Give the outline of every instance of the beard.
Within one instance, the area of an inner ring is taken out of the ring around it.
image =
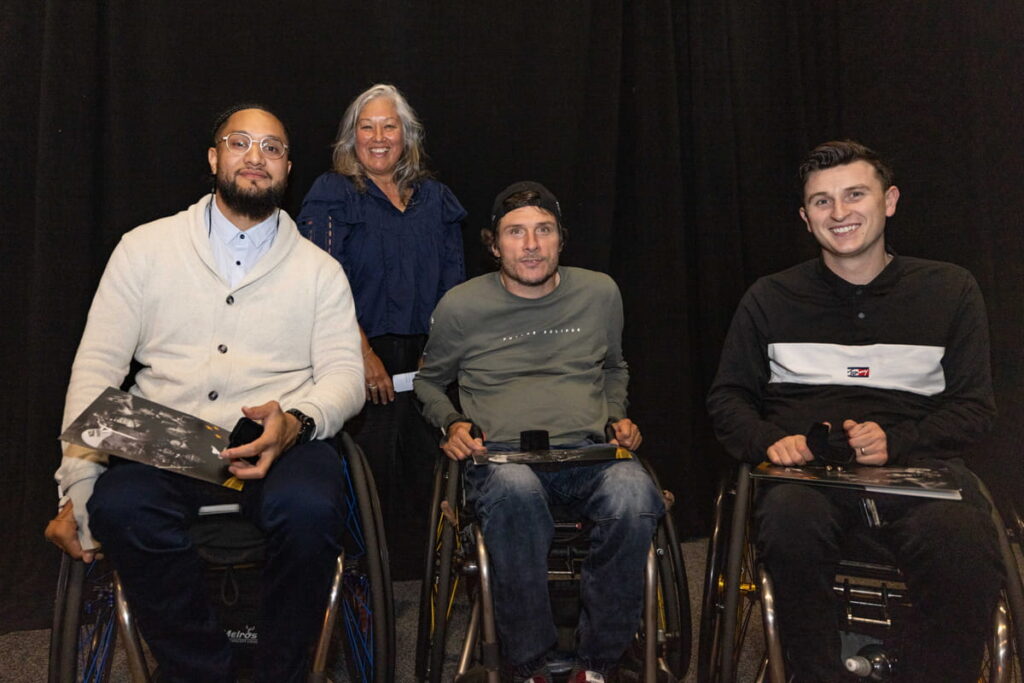
[[[500,260],[500,270],[505,279],[515,282],[526,287],[541,287],[547,283],[555,277],[558,271],[558,262],[550,263],[549,268],[545,271],[528,276],[521,275],[516,269],[514,263],[510,264],[503,259]]]
[[[273,211],[281,206],[286,188],[285,181],[278,182],[265,189],[243,189],[236,183],[218,173],[215,180],[216,193],[220,196],[226,206],[239,215],[258,221],[267,218]]]

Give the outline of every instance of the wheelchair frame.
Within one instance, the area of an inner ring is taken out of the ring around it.
[[[786,675],[774,604],[774,592],[771,578],[757,560],[752,541],[748,539],[752,484],[749,463],[740,463],[734,484],[731,488],[727,475],[722,477],[715,497],[713,527],[708,546],[698,653],[698,682],[703,683],[731,683],[736,680],[736,669],[746,641],[756,607],[760,608],[765,644],[756,679],[784,683]],[[1006,572],[1006,580],[993,619],[993,634],[987,646],[983,670],[991,682],[1020,681],[1024,667],[1024,603],[1020,558],[1020,540],[1024,530],[1024,521],[1014,512],[1014,524],[1009,535],[999,512],[983,482],[977,480],[981,490],[988,500]],[[844,607],[848,624],[855,622],[870,628],[888,626],[890,612],[902,610],[903,590],[902,575],[896,567],[844,561],[838,569],[836,590],[849,599]]]
[[[360,683],[391,683],[394,679],[394,610],[386,544],[374,479],[360,448],[343,432],[336,441],[345,470],[345,497],[348,510],[343,541],[311,665],[310,681],[328,681],[328,656],[335,641],[340,639],[350,680]],[[131,680],[138,683],[151,680],[142,642],[116,572],[105,559],[87,565],[64,554],[61,562],[50,642],[49,683],[70,683],[76,681],[107,681],[110,677],[117,638],[122,641]],[[251,566],[253,555],[262,556],[262,545],[246,548],[237,563],[215,564],[212,568]],[[339,617],[344,628],[342,634],[334,635]],[[200,552],[209,565],[209,553]]]
[[[487,670],[490,683],[497,683],[500,657],[491,592],[491,568],[483,535],[475,520],[467,519],[460,464],[441,454],[436,464],[430,518],[430,528],[421,596],[416,658],[417,680],[440,683],[444,671],[449,623],[460,591],[469,600],[470,610],[466,636],[460,651],[456,675],[466,672],[475,661]],[[670,513],[666,512],[659,525],[649,553],[645,571],[644,622],[637,639],[643,653],[645,682],[654,682],[660,669],[681,680],[688,670],[691,644],[689,594],[680,547]],[[549,582],[568,579],[577,580],[584,556],[566,538],[574,536],[586,541],[586,531],[578,522],[562,522],[556,519],[553,551],[549,556]],[[653,471],[644,463],[645,468],[661,490]],[[666,508],[672,503],[669,493]]]

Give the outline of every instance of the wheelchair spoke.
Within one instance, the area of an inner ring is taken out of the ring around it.
[[[67,603],[65,611],[75,613],[74,620],[78,628],[67,633],[69,646],[73,648],[68,657],[58,657],[57,661],[63,662],[57,672],[50,672],[59,679],[81,681],[85,683],[103,683],[109,679],[117,634],[113,585],[113,571],[98,561],[88,565],[80,565],[75,578],[69,580],[77,582],[74,592],[78,597],[75,604]],[[64,583],[63,590],[68,591],[71,587]],[[76,564],[66,557],[68,565]]]
[[[345,499],[347,508],[345,527],[347,538],[351,543],[346,543],[346,553],[349,558],[358,559],[366,554],[366,545],[362,521],[354,486],[351,476],[351,472],[347,459],[343,459],[343,465],[345,492]]]
[[[372,681],[374,676],[374,625],[375,614],[373,609],[370,582],[360,562],[354,562],[346,570],[342,580],[342,598],[341,603],[344,645],[347,661],[351,672],[359,683]]]

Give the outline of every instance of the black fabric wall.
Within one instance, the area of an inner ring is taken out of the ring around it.
[[[404,90],[424,120],[432,165],[470,211],[465,230],[471,275],[489,268],[477,238],[495,192],[514,179],[540,179],[561,198],[571,233],[563,261],[612,273],[622,288],[627,314],[626,350],[633,369],[632,410],[665,482],[678,495],[677,519],[687,533],[701,533],[706,525],[714,473],[721,461],[702,404],[736,300],[754,279],[815,253],[798,217],[792,179],[796,161],[813,144],[837,136],[855,137],[893,157],[903,197],[888,234],[899,252],[958,262],[974,271],[987,298],[992,323],[994,367],[1002,417],[997,435],[978,452],[977,466],[993,486],[1017,498],[1024,492],[1018,445],[1022,437],[1022,250],[1021,134],[1023,5],[1013,1],[928,3],[693,0],[466,2],[150,2],[50,0],[36,3],[0,0],[0,195],[3,314],[0,503],[0,631],[45,625],[58,557],[40,534],[54,508],[59,426],[66,378],[95,285],[118,236],[135,225],[182,209],[203,193],[209,124],[217,111],[238,100],[259,99],[279,111],[292,129],[294,167],[287,207],[294,211],[312,180],[329,166],[328,146],[346,103],[374,81],[393,82]]]

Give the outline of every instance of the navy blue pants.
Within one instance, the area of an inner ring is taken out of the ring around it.
[[[1004,573],[986,502],[967,472],[956,472],[962,489],[964,501],[935,500],[894,495],[873,495],[885,527],[873,532],[889,549],[905,576],[915,618],[904,629],[898,681],[947,682],[977,681],[984,639],[991,632],[993,612]],[[841,662],[833,583],[843,538],[854,526],[863,524],[859,504],[860,492],[796,484],[775,484],[761,491],[755,511],[759,555],[772,576],[783,647],[795,681],[850,681]]]
[[[98,479],[88,506],[93,533],[117,568],[141,630],[159,665],[165,681],[234,681],[230,644],[215,618],[206,592],[203,565],[186,531],[202,504],[224,501],[225,488],[133,462],[118,460]],[[304,681],[308,673],[308,654],[316,636],[341,543],[340,538],[345,517],[342,460],[328,442],[316,441],[287,450],[273,465],[264,480],[247,482],[238,499],[246,515],[267,534],[267,556],[263,571],[256,676],[259,681]]]

